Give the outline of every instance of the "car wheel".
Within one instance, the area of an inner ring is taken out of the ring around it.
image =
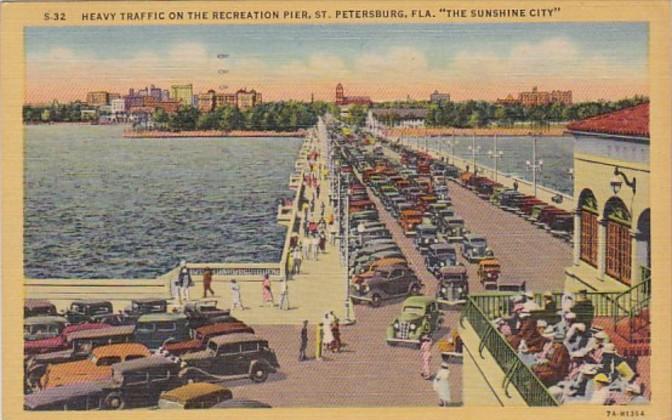
[[[251,380],[257,383],[261,383],[266,381],[269,375],[268,371],[263,365],[258,363],[253,368],[250,376]]]
[[[119,410],[125,408],[125,403],[120,393],[111,393],[105,397],[104,403],[105,409],[115,410]]]
[[[381,305],[382,301],[382,299],[380,295],[376,294],[372,295],[371,306],[375,307],[379,307]]]
[[[411,296],[416,296],[420,295],[420,286],[417,284],[413,284],[410,289],[409,294]]]

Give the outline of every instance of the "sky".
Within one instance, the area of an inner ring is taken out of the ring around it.
[[[129,88],[140,88],[152,84],[167,89],[172,84],[193,83],[195,93],[209,90],[233,91],[243,88],[261,90],[265,101],[289,99],[307,100],[314,94],[315,99],[333,100],[335,85],[343,82],[346,95],[367,95],[376,101],[402,99],[426,99],[433,90],[450,93],[454,100],[477,99],[492,100],[539,86],[540,90],[573,90],[575,101],[620,98],[637,94],[648,95],[648,26],[644,23],[591,23],[543,24],[354,25],[244,25],[27,28],[25,40],[27,60],[26,103],[84,99],[87,91],[104,90],[126,94]]]

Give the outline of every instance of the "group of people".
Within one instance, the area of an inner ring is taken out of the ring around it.
[[[608,334],[597,325],[593,325],[594,307],[585,290],[580,290],[575,297],[570,293],[563,294],[559,306],[551,293],[544,293],[541,306],[536,302],[531,292],[513,298],[513,308],[510,316],[496,319],[494,325],[518,354],[522,362],[528,366],[560,403],[621,404],[635,404],[646,403],[643,386],[628,360],[619,355]]]
[[[341,338],[340,324],[338,318],[333,311],[329,311],[321,318],[316,327],[315,344],[315,360],[324,361],[323,355],[325,352],[338,353],[341,351],[344,345]],[[300,335],[299,361],[309,360],[306,354],[308,342],[308,321],[304,320]]]
[[[420,374],[423,379],[432,381],[433,388],[439,399],[439,406],[444,407],[448,407],[452,401],[451,397],[450,374],[450,369],[447,361],[443,360],[437,373],[432,375],[431,371],[432,349],[433,341],[430,335],[425,335],[420,338],[421,374]],[[454,333],[451,341],[455,340],[456,335]]]

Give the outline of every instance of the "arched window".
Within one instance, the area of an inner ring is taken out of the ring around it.
[[[587,189],[581,192],[579,199],[580,224],[580,259],[597,268],[598,244],[598,212],[597,201],[592,191]]]
[[[618,197],[613,197],[606,202],[604,214],[606,221],[606,273],[612,277],[626,284],[630,284],[631,274],[631,254],[632,246],[630,230],[632,221],[631,216],[624,203]]]

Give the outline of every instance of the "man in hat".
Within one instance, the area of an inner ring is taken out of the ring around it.
[[[541,352],[537,353],[535,356],[536,360],[535,363],[546,362],[548,354],[553,346],[553,339],[555,332],[553,326],[547,326],[544,330],[542,334],[541,334],[544,339],[544,344]]]
[[[591,326],[594,315],[594,306],[592,302],[588,297],[586,289],[578,291],[576,301],[572,309],[572,310],[576,315],[577,322],[585,323],[587,327]]]
[[[306,361],[306,353],[308,341],[308,320],[304,320],[302,326],[300,334],[300,345],[298,361]]]
[[[533,371],[546,386],[550,386],[555,384],[566,377],[569,372],[570,362],[570,357],[568,352],[563,343],[564,337],[561,332],[556,332],[553,338],[553,344],[547,354],[546,362],[541,362],[533,367]]]
[[[441,363],[441,367],[437,372],[433,380],[433,390],[437,393],[439,400],[439,406],[446,407],[450,404],[451,400],[450,373],[449,364],[445,361]]]
[[[573,312],[569,312],[564,314],[560,322],[557,323],[555,327],[556,331],[560,331],[564,337],[568,332],[571,327],[576,321],[576,314]]]
[[[591,397],[588,401],[590,404],[605,405],[609,402],[610,396],[609,384],[610,382],[608,376],[602,373],[598,373],[595,377],[593,381],[595,389]]]
[[[626,386],[625,391],[625,395],[626,399],[623,404],[631,405],[650,404],[647,398],[643,396],[642,389],[641,385],[637,383],[631,383]]]
[[[517,334],[508,337],[509,344],[515,349],[517,349],[523,339],[527,339],[534,335],[536,331],[536,321],[531,318],[528,311],[522,310],[519,315],[520,319],[520,328]]]
[[[567,333],[564,343],[570,353],[574,352],[585,347],[588,343],[590,337],[589,333],[587,333],[585,324],[579,322],[575,322],[570,328]]]
[[[178,290],[179,303],[182,304],[184,298],[184,301],[189,301],[189,290],[194,284],[188,267],[185,260],[181,260],[179,268],[178,278],[176,283]]]
[[[595,339],[595,343],[593,349],[589,351],[588,356],[596,363],[601,363],[604,349],[604,345],[610,342],[609,336],[603,330],[599,330],[593,334],[593,338]]]
[[[553,298],[553,294],[548,291],[543,294],[543,303],[544,311],[548,314],[556,314],[558,310],[557,306]]]
[[[525,310],[529,312],[536,311],[540,310],[540,309],[539,305],[535,302],[533,293],[529,291],[524,292],[525,301],[523,304],[524,311]]]

